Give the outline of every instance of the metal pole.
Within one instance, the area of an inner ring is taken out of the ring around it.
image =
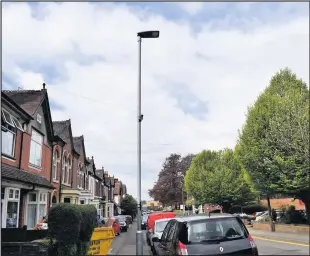
[[[185,214],[185,210],[184,197],[184,183],[183,181],[182,188],[182,197],[183,211],[182,210],[184,216]]]
[[[136,255],[143,255],[143,235],[141,227],[141,124],[143,117],[141,113],[141,48],[142,38],[138,36],[138,139],[138,147],[137,154],[138,161],[137,166],[138,164],[137,183],[137,194],[138,198],[137,213],[137,224],[136,243]]]

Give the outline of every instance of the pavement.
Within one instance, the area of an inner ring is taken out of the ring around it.
[[[309,236],[305,235],[292,234],[288,233],[273,232],[260,230],[255,230],[251,228],[247,228],[254,239],[259,251],[259,255],[309,255]],[[119,236],[114,239],[111,246],[109,255],[136,255],[136,222],[134,222],[128,230],[127,232],[124,232]],[[150,250],[146,243],[146,237],[144,232],[143,237],[144,241],[143,242],[143,255],[152,255]]]
[[[110,250],[109,255],[136,255],[136,238],[137,224],[134,220],[133,224],[129,227],[127,232],[122,232],[120,236],[115,237],[112,243]],[[146,242],[146,238],[145,231],[143,231],[143,255],[152,255],[152,254]]]

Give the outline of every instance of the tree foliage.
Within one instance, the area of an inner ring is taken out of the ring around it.
[[[172,205],[177,202],[182,203],[182,189],[184,182],[184,176],[190,165],[194,155],[190,154],[182,158],[180,154],[172,154],[168,157],[167,157],[159,174],[158,179],[153,188],[149,190],[149,195],[155,200],[159,201],[165,205]],[[184,200],[186,200],[186,193],[184,193]]]
[[[227,212],[233,206],[241,206],[245,205],[249,202],[253,201],[254,195],[251,191],[249,184],[245,181],[241,167],[233,151],[229,149],[226,149],[221,151],[215,151],[205,150],[203,151],[195,157],[185,177],[185,185],[186,191],[192,195],[197,203],[202,204],[217,204],[223,207],[223,210]]]
[[[309,196],[310,192],[309,187],[309,90],[306,84],[301,80],[289,69],[284,69],[271,78],[270,84],[258,98],[252,107],[249,108],[246,122],[239,136],[238,146],[236,148],[239,158],[243,165],[250,175],[255,187],[265,194],[272,195],[278,193],[292,194],[302,199],[309,211]]]
[[[128,215],[135,216],[137,209],[137,202],[133,196],[131,195],[126,195],[124,199],[121,202],[120,207],[122,210],[122,214]]]

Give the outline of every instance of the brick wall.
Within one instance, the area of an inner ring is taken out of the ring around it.
[[[31,173],[38,174],[44,177],[48,180],[50,180],[51,170],[51,166],[52,150],[49,146],[44,143],[42,147],[42,155],[41,170],[36,169],[29,166],[30,149],[31,139],[31,135],[27,133],[24,133],[23,148],[22,159],[21,164],[21,168],[26,170],[30,172]]]
[[[280,209],[282,204],[287,206],[294,205],[296,208],[296,210],[305,210],[305,206],[302,201],[297,199],[295,200],[292,198],[284,198],[280,199],[270,199],[271,207],[271,208],[276,209]],[[261,204],[267,207],[267,200],[261,200]]]
[[[20,150],[21,142],[22,132],[19,130],[18,129],[16,135],[15,152],[14,151],[15,156],[14,159],[10,159],[5,157],[2,157],[2,163],[17,167],[19,167],[20,154]]]

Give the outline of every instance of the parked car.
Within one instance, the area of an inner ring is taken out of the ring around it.
[[[146,213],[144,216],[143,214],[141,226],[142,230],[146,230],[147,226],[148,216]]]
[[[147,224],[147,228],[146,237],[147,243],[150,247],[151,246],[151,242],[150,237],[153,230],[154,225],[156,220],[168,218],[175,218],[176,216],[177,215],[173,212],[155,212],[157,213],[153,213],[149,214]]]
[[[258,249],[247,229],[239,217],[227,214],[210,216],[186,216],[173,219],[169,221],[164,230],[160,239],[156,236],[152,238],[152,242],[154,242],[156,254],[161,255],[230,255],[258,255]]]
[[[160,219],[155,221],[154,226],[150,235],[151,246],[151,251],[156,254],[154,242],[152,242],[152,238],[154,237],[158,237],[160,239],[165,228],[167,224],[171,219],[172,218],[167,218],[163,219]]]
[[[128,215],[124,215],[129,224],[132,224],[133,221],[132,216]]]
[[[126,218],[123,216],[117,216],[116,218],[118,219],[120,224],[120,228],[121,232],[127,232],[128,226],[127,221],[126,223]]]

